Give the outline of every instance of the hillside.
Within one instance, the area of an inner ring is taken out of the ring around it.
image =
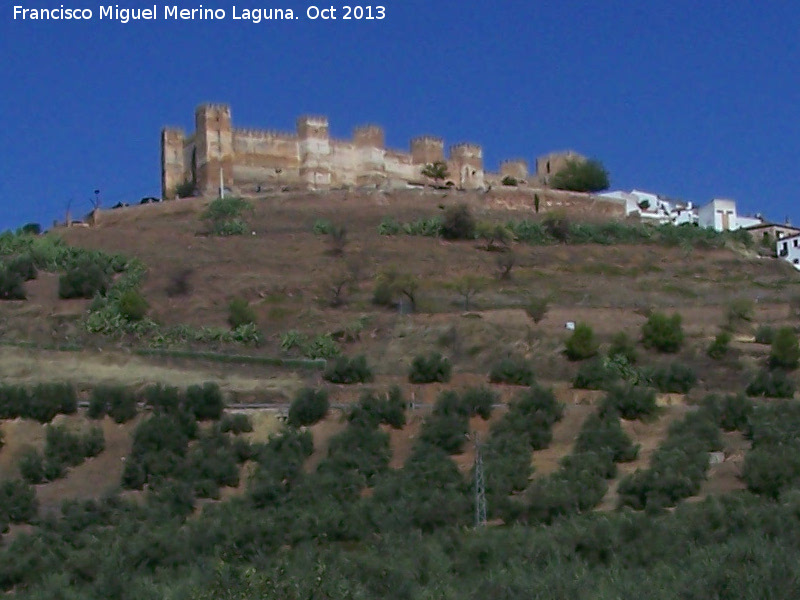
[[[783,401],[741,395],[765,368],[770,349],[763,332],[795,327],[800,278],[790,265],[760,255],[736,236],[650,233],[634,223],[611,223],[555,208],[541,213],[495,196],[437,190],[388,194],[376,192],[286,193],[253,200],[245,236],[210,236],[202,215],[210,201],[191,199],[102,211],[93,226],[52,231],[69,246],[137,260],[144,274],[136,288],[147,303],[147,317],[139,322],[102,321],[106,333],[89,333],[86,319],[119,305],[112,285],[107,305],[92,299],[59,299],[59,269],[44,270],[25,284],[26,300],[0,302],[0,408],[3,412],[0,481],[17,481],[33,448],[48,459],[51,428],[81,437],[99,426],[105,446],[52,478],[45,474],[33,487],[39,516],[65,514],[65,528],[83,520],[119,547],[118,559],[131,555],[114,528],[178,517],[184,525],[172,535],[194,545],[197,559],[164,547],[148,560],[154,565],[249,564],[263,547],[293,549],[305,542],[359,544],[412,529],[426,535],[473,523],[475,444],[465,436],[478,433],[482,449],[490,525],[531,527],[595,512],[625,519],[619,508],[669,515],[677,503],[706,507],[717,498],[746,490],[768,496],[775,488],[743,473],[749,456],[773,450],[766,432]],[[449,240],[423,231],[458,203],[467,203],[482,235],[469,240]],[[305,388],[323,390],[331,406],[324,416],[296,429],[283,422],[294,397]],[[642,342],[647,323],[661,313],[680,316],[683,339],[669,352]],[[66,393],[35,385],[66,383],[76,396],[39,423],[16,404],[28,392],[33,411],[40,396]],[[329,374],[337,356],[364,356],[371,374],[363,383],[343,384]],[[410,382],[415,357],[443,354],[453,372],[432,383]],[[253,310],[258,335],[227,335],[230,302],[239,297]],[[0,571],[2,587],[56,585],[39,577],[42,568],[15,565]],[[3,537],[4,552],[15,552],[29,530],[35,536],[59,527],[28,518]],[[584,356],[567,358],[574,324],[590,326],[594,342]],[[569,224],[569,234],[561,241],[516,233],[539,230],[553,216]],[[62,572],[101,596],[100,575],[70,563]],[[112,402],[93,415],[110,388],[133,412],[115,423]],[[399,283],[383,306],[374,302],[376,291],[392,272]],[[732,335],[726,352],[712,358],[707,349],[723,329]],[[216,535],[221,555],[200,547],[200,527]],[[629,360],[604,361],[625,333]],[[252,512],[276,530],[251,530],[244,524]],[[518,237],[507,243],[488,234],[499,223]],[[236,414],[246,415],[252,431],[229,429]],[[63,501],[92,501],[88,517]],[[506,380],[490,382],[490,374],[505,359]],[[401,424],[383,414],[401,401]],[[134,262],[114,274],[114,285],[122,285]],[[220,404],[211,416],[202,414],[205,401]],[[781,428],[794,428],[794,408]],[[788,369],[788,382],[797,384],[797,373]],[[532,319],[534,303],[545,309]],[[346,229],[337,245],[336,226]]]

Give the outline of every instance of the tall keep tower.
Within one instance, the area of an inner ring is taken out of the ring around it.
[[[450,152],[450,158],[453,165],[454,174],[457,173],[457,177],[459,182],[459,186],[466,189],[476,189],[484,187],[484,172],[482,158],[482,149],[479,145],[467,143],[463,143],[451,147]]]
[[[197,185],[201,192],[207,195],[213,195],[219,192],[220,180],[220,174],[222,173],[225,187],[230,187],[234,184],[233,175],[233,141],[231,111],[229,105],[207,104],[197,108],[195,115],[196,128],[195,147],[195,155],[193,161],[193,166],[197,176]]]
[[[297,119],[297,130],[299,141],[299,156],[300,164],[299,171],[300,179],[312,188],[327,187],[331,185],[330,157],[331,151],[328,118],[321,116],[313,116],[305,115]]]
[[[181,184],[187,179],[191,180],[192,176],[187,174],[188,169],[184,161],[184,149],[185,135],[183,130],[174,128],[163,128],[161,135],[161,163],[162,169],[161,178],[163,199],[174,199],[176,192],[176,187]]]

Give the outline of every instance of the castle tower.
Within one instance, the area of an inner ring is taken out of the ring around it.
[[[356,185],[379,185],[386,180],[385,157],[385,141],[384,130],[378,125],[364,125],[355,128],[353,134],[353,142],[357,149],[360,163],[359,169],[360,173],[356,178]]]
[[[300,179],[311,188],[327,187],[331,185],[331,178],[330,161],[331,151],[328,119],[323,116],[314,116],[306,115],[297,118],[297,131],[299,139]]]
[[[183,183],[186,178],[191,179],[191,176],[187,177],[187,169],[184,160],[184,151],[185,135],[183,130],[174,128],[164,128],[161,133],[161,171],[162,199],[173,199],[176,194],[176,187]]]
[[[365,125],[354,128],[353,138],[355,145],[360,148],[371,148],[384,149],[385,145],[384,138],[384,131],[380,126],[374,125]]]
[[[413,165],[424,165],[440,161],[444,161],[444,143],[442,138],[430,136],[420,136],[412,139],[410,145]]]
[[[518,181],[519,182],[528,180],[528,163],[523,159],[514,159],[512,160],[506,160],[501,163],[500,170],[500,174],[501,178],[510,177]]]
[[[466,189],[478,189],[484,187],[484,175],[481,146],[469,143],[463,143],[450,147],[451,177],[455,177],[459,183],[459,187]]]
[[[201,192],[207,195],[215,195],[219,193],[221,171],[224,178],[224,187],[229,188],[234,185],[233,174],[233,141],[231,111],[229,105],[207,104],[197,108],[195,115],[196,128],[195,139],[195,154],[192,166],[196,173],[197,179],[196,183]]]

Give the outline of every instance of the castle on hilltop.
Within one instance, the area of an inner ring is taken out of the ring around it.
[[[424,184],[426,180],[421,173],[425,165],[441,161],[447,164],[448,177],[440,183],[462,189],[484,189],[491,185],[499,185],[507,176],[521,183],[546,185],[551,174],[557,172],[568,159],[584,158],[573,152],[554,153],[537,159],[535,172],[530,182],[527,161],[519,159],[503,161],[497,174],[484,171],[482,147],[471,143],[452,145],[446,158],[443,139],[431,136],[417,137],[411,140],[409,153],[385,148],[383,128],[375,125],[356,127],[351,140],[336,140],[330,138],[328,119],[322,116],[302,116],[297,119],[296,133],[233,128],[230,106],[206,103],[195,110],[195,130],[189,137],[180,129],[166,128],[161,132],[162,198],[175,198],[179,187],[188,181],[202,195],[218,194],[222,178],[223,187],[237,194],[249,195],[276,189],[327,189],[357,186],[400,188]]]

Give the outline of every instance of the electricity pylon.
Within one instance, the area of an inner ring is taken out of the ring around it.
[[[475,461],[474,465],[475,479],[475,527],[479,528],[486,525],[487,519],[487,509],[485,491],[484,475],[480,441],[478,433],[474,432],[472,436],[475,450]]]

